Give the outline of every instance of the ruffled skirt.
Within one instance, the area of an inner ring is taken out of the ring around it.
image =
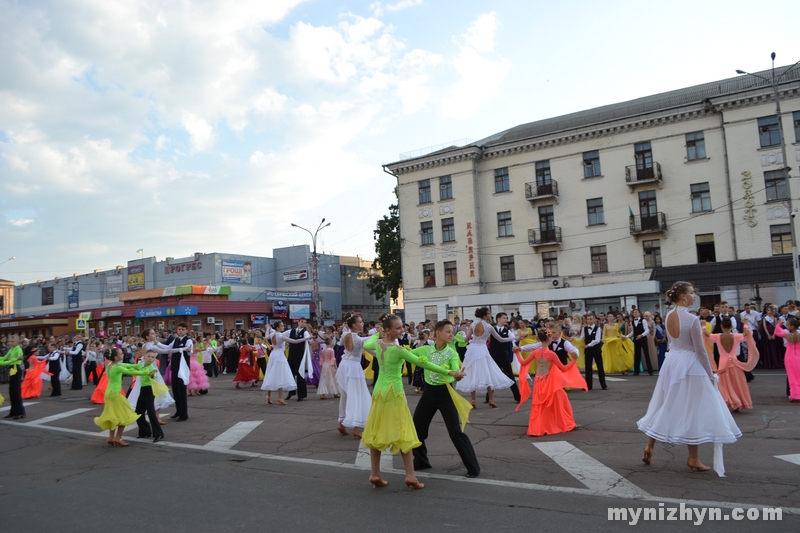
[[[362,434],[362,441],[365,447],[381,451],[388,450],[394,455],[398,452],[405,453],[421,445],[417,435],[414,423],[403,391],[396,393],[392,384],[384,398],[380,393],[373,394],[372,401],[367,421]]]
[[[336,378],[337,368],[332,364],[326,364],[321,367],[321,373],[316,394],[323,395],[337,395],[340,393]]]
[[[247,361],[243,360],[245,362],[239,362],[236,373],[232,383],[249,385],[258,381],[258,376],[257,372]]]
[[[362,428],[366,425],[371,406],[372,400],[360,361],[342,359],[335,376],[340,389],[344,393],[340,401],[346,402],[344,408],[344,418],[341,422],[344,426]]]
[[[297,386],[296,380],[293,376],[285,354],[283,350],[274,349],[270,354],[261,390],[272,391],[282,390],[287,391],[296,390]]]
[[[135,422],[140,417],[130,406],[125,396],[120,394],[107,394],[105,400],[105,405],[102,414],[94,419],[95,424],[104,430],[111,430],[117,427],[123,426],[127,426]]]
[[[619,373],[631,370],[634,364],[634,348],[633,343],[630,339],[621,337],[613,337],[604,341],[602,348],[602,357],[605,374]]]
[[[200,363],[199,364],[193,356],[190,360],[190,378],[187,390],[193,391],[208,390],[210,386],[209,380],[204,368]]]
[[[510,387],[515,383],[505,375],[491,357],[487,345],[480,343],[472,343],[468,345],[462,367],[465,377],[456,384],[455,389],[461,392],[473,392],[486,390],[489,386],[493,390],[502,390]]]
[[[646,415],[636,423],[639,429],[650,437],[662,442],[678,444],[698,445],[704,443],[733,443],[741,436],[741,432],[737,426],[720,393],[711,381],[694,353],[690,351],[673,349],[669,353],[661,370]]]

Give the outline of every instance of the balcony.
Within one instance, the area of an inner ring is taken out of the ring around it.
[[[525,184],[526,199],[532,203],[537,202],[535,201],[550,198],[555,198],[557,204],[558,200],[558,185],[556,180],[551,180],[550,183],[542,184],[537,184],[537,182],[530,182]]]
[[[528,236],[529,244],[535,248],[545,246],[558,245],[562,244],[561,227],[554,227],[543,230],[541,229],[528,229]]]
[[[657,184],[660,190],[662,183],[662,175],[660,165],[658,162],[653,162],[653,166],[646,168],[640,168],[636,165],[625,166],[626,183],[630,188],[632,192],[635,187],[640,185]]]
[[[630,217],[630,234],[634,236],[655,233],[667,233],[667,227],[665,214],[661,212],[657,212],[655,215],[647,216],[636,215]]]

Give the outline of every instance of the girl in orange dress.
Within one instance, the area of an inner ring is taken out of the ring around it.
[[[21,387],[21,397],[24,399],[36,398],[41,395],[42,387],[42,374],[53,375],[45,370],[48,364],[48,359],[42,360],[38,358],[38,349],[34,348],[34,353],[29,357],[28,361],[29,367],[25,374]]]
[[[579,427],[574,420],[572,408],[564,388],[566,387],[584,389],[588,387],[576,364],[576,359],[572,359],[567,365],[563,365],[556,354],[546,346],[554,341],[542,327],[537,333],[540,343],[527,345],[521,348],[515,348],[515,354],[520,363],[520,376],[527,376],[527,370],[535,358],[537,363],[530,418],[527,434],[533,436],[550,435],[567,432]],[[519,379],[521,398],[517,411],[532,395],[527,379]],[[530,351],[534,352],[526,359],[522,359],[519,351]]]
[[[737,333],[732,333],[733,327],[729,317],[722,317],[721,322],[722,334],[713,334],[703,333],[719,348],[719,364],[715,364],[713,356],[710,357],[710,365],[719,377],[718,388],[728,408],[735,412],[742,408],[752,410],[753,404],[744,372],[752,371],[759,360],[759,353],[756,347],[750,330],[746,328],[744,335]],[[748,362],[742,362],[737,359],[736,352],[736,347],[746,339],[748,348]]]

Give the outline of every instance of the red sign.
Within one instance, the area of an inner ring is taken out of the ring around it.
[[[472,226],[471,222],[466,222],[466,230],[468,249],[467,248],[468,253],[469,267],[470,277],[475,277],[474,254],[473,241]]]

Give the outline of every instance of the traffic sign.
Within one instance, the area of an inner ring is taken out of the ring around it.
[[[87,321],[83,319],[77,319],[76,322],[76,329],[79,330],[86,330],[87,328]]]

